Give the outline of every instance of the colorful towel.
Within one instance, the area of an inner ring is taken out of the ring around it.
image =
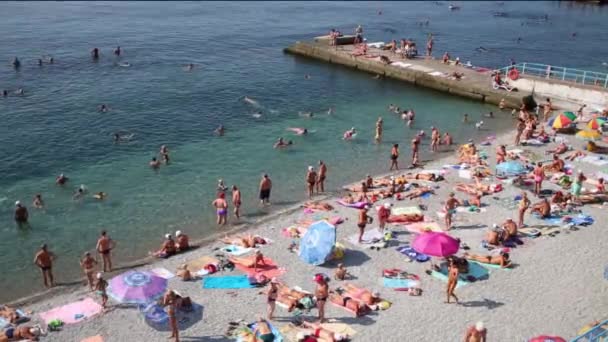
[[[499,265],[493,264],[484,263],[472,260],[469,260],[469,265],[472,263],[478,264],[483,267],[491,268],[496,269],[500,269],[508,271],[512,270],[512,268],[503,268]]]
[[[409,231],[415,233],[420,233],[428,231],[440,232],[444,230],[439,226],[440,225],[436,222],[414,222],[416,223],[412,223],[405,225],[405,228]]]
[[[273,342],[283,342],[284,340],[282,335],[280,331],[274,327],[271,323],[267,322],[266,322],[270,328],[275,337],[274,338]],[[253,332],[256,328],[257,323],[252,323],[248,325],[248,328]],[[243,337],[239,336],[237,339],[237,342],[243,342],[245,341]],[[263,341],[258,338],[256,341]],[[259,336],[260,335],[256,336],[259,337]]]
[[[161,268],[157,268],[150,270],[150,272],[162,278],[166,279],[170,279],[174,277],[175,277],[175,275],[165,268],[159,267]]]
[[[416,252],[413,248],[409,247],[409,245],[403,245],[405,246],[400,246],[396,248],[397,251],[402,254],[410,258],[410,260],[415,260],[419,262],[425,262],[431,259],[430,258],[429,256],[421,253]]]
[[[102,312],[103,308],[91,298],[88,297],[80,301],[75,302],[43,312],[39,314],[40,318],[47,324],[51,321],[57,319],[61,320],[66,324],[73,324],[81,322]]]
[[[235,245],[228,245],[219,249],[223,252],[228,253],[235,256],[240,256],[248,253],[252,251],[254,249],[250,248],[246,248],[241,246]]]
[[[416,280],[411,279],[407,279],[389,278],[384,277],[382,278],[383,282],[383,286],[389,288],[415,288],[420,286],[420,282]]]
[[[413,207],[400,207],[392,208],[391,211],[391,215],[397,216],[402,215],[415,215],[413,214],[419,215],[423,215],[423,214],[422,210],[418,207],[411,206]]]
[[[275,262],[270,258],[264,256],[264,261],[266,265],[259,265],[257,274],[253,268],[249,268],[243,265],[239,264],[235,264],[236,269],[240,270],[250,276],[263,275],[270,279],[274,277],[278,277],[285,273],[286,270],[283,268],[279,268]],[[256,256],[252,256],[251,258],[252,262],[255,257]]]
[[[372,244],[384,240],[384,234],[379,231],[378,229],[374,228],[370,229],[367,229],[364,233],[362,239],[362,244]],[[348,239],[349,242],[356,246],[361,244],[358,241],[358,233],[351,235]]]
[[[469,262],[469,273],[460,273],[459,276],[457,287],[465,285],[477,280],[486,279],[489,277],[489,271],[480,264],[471,262]],[[447,275],[447,266],[443,265],[439,272],[433,270],[431,274],[434,277],[446,282],[448,278]]]
[[[229,276],[223,276],[207,277],[202,280],[202,287],[205,289],[237,289],[252,288],[254,287],[249,281],[248,277],[245,275],[233,275]]]

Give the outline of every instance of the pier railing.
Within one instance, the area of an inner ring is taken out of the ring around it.
[[[569,342],[599,342],[608,341],[608,329],[606,329],[606,325],[608,325],[608,320],[605,320],[584,334],[579,336]]]
[[[604,88],[608,88],[608,74],[604,73],[550,65],[531,63],[519,63],[514,65],[505,67],[500,69],[502,72],[507,74],[514,68],[523,76],[527,75],[575,83],[595,86],[599,86]]]

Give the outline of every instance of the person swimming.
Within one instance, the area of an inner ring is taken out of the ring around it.
[[[121,54],[121,50],[120,46],[116,46],[118,47],[114,50],[114,54],[117,56],[120,56]]]
[[[294,143],[290,140],[286,142],[284,140],[282,137],[279,137],[277,141],[274,145],[273,148],[280,148],[289,146],[293,144]]]
[[[104,192],[98,192],[94,194],[93,197],[94,198],[98,200],[104,200],[107,196],[108,195]]]
[[[75,200],[82,199],[86,193],[87,191],[86,187],[84,185],[80,185],[80,186],[77,190],[73,195],[73,200]]]
[[[91,54],[92,58],[96,60],[99,59],[99,49],[97,48],[93,48],[91,52]]]
[[[14,57],[13,62],[12,60],[12,64],[15,69],[19,69],[21,65],[21,63],[17,57]]]
[[[352,129],[346,131],[343,135],[343,140],[349,140],[355,137],[356,135],[356,131],[355,127],[350,128]]]
[[[304,117],[313,118],[314,114],[313,112],[299,112],[298,115]]]
[[[106,104],[102,104],[98,107],[98,111],[100,112],[104,112],[104,113],[109,111],[110,109]]]
[[[248,97],[249,96],[245,96],[243,99],[243,101],[254,106],[258,107],[260,106],[258,102],[257,101],[253,99]]]
[[[309,133],[309,132],[306,128],[302,128],[296,127],[298,128],[287,128],[288,131],[291,131],[298,135],[305,135]]]
[[[225,129],[223,125],[221,123],[214,131],[214,133],[220,136],[223,136],[225,132]]]
[[[20,95],[18,96],[24,95],[24,91],[23,88],[21,88],[17,89],[14,93],[16,95]]]

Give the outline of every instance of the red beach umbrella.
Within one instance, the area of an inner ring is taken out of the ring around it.
[[[541,335],[542,336],[535,337],[529,340],[528,342],[567,342],[566,340],[562,338],[557,336],[553,336]]]

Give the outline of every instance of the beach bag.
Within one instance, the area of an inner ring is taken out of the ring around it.
[[[53,319],[55,320],[51,320],[48,324],[48,329],[51,331],[57,331],[61,329],[61,327],[65,324],[59,319]]]

